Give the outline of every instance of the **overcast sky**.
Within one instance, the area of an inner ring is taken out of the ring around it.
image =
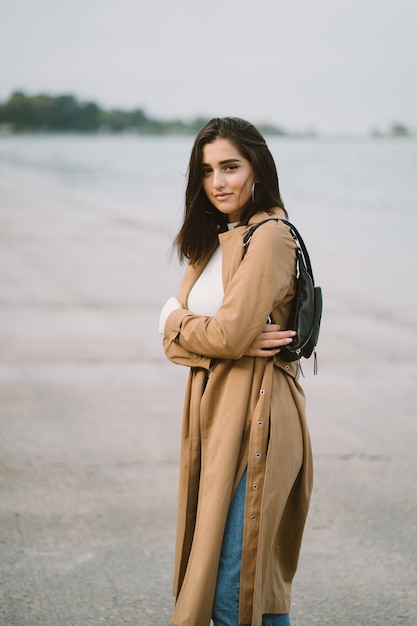
[[[17,88],[31,94],[42,92],[53,94],[72,93],[83,100],[93,100],[106,107],[143,108],[150,115],[167,118],[180,117],[238,115],[255,122],[269,121],[288,130],[315,129],[324,132],[365,132],[372,128],[386,129],[391,123],[401,122],[417,130],[417,2],[413,0],[212,0],[113,0],[0,0],[0,100],[4,100]]]

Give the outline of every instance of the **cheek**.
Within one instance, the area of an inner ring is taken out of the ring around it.
[[[252,189],[253,180],[252,177],[248,177],[243,181],[240,194],[243,202],[246,203],[249,199],[251,195]]]

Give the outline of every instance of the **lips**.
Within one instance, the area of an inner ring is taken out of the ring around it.
[[[214,196],[216,199],[216,200],[220,201],[224,200],[228,198],[233,194],[230,193],[220,193],[222,194],[217,194]]]

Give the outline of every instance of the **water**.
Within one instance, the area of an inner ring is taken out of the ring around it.
[[[310,251],[317,280],[324,289],[326,307],[358,314],[369,314],[392,319],[393,323],[416,324],[417,314],[417,255],[415,243],[417,239],[417,141],[404,139],[376,140],[369,139],[335,140],[270,138],[269,145],[277,163],[282,194],[291,219],[302,232]],[[171,240],[181,221],[187,164],[193,137],[83,136],[6,136],[0,138],[0,174],[2,182],[2,204],[28,200],[33,188],[44,187],[44,202],[63,207],[68,217],[78,215],[79,219],[117,219],[144,229],[159,230],[162,236]],[[166,257],[153,260],[165,265]]]
[[[8,136],[0,138],[0,166],[45,174],[57,184],[97,194],[98,199],[109,196],[120,205],[135,205],[142,216],[157,208],[152,219],[172,217],[173,207],[181,206],[184,181],[192,139],[187,137],[89,136],[76,136],[43,135],[37,136]],[[364,212],[385,215],[395,212],[396,218],[417,217],[417,142],[403,139],[377,140],[366,139],[345,141],[308,139],[292,140],[272,137],[268,142],[278,167],[282,194],[291,213],[297,209],[333,211],[339,217],[351,213],[356,219]]]

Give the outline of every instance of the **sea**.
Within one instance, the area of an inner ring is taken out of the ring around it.
[[[266,137],[277,165],[281,192],[290,219],[302,233],[310,253],[316,282],[323,287],[325,310],[340,310],[346,313],[373,316],[390,320],[392,326],[404,324],[417,329],[417,139],[394,137],[308,138]],[[67,211],[87,215],[115,216],[136,228],[155,233],[171,242],[181,221],[188,160],[194,138],[181,136],[101,135],[5,135],[0,137],[0,176],[2,183],[2,204],[15,202],[18,194],[21,202],[29,202],[34,189],[43,188],[45,204],[65,206]],[[168,263],[167,256],[161,255],[152,261],[161,267]]]

